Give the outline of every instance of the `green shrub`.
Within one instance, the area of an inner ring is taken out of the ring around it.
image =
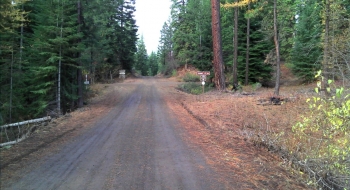
[[[257,82],[253,84],[252,83],[252,88],[254,92],[263,86],[262,85],[262,84],[258,82]]]
[[[196,95],[202,94],[203,90],[203,88],[201,84],[192,82],[190,82],[188,83],[181,84],[177,87],[181,90],[188,93]],[[208,86],[205,86],[205,87],[204,91],[206,92],[210,90],[212,88]]]
[[[295,124],[292,129],[295,134],[295,138],[299,143],[299,148],[301,151],[297,152],[299,155],[301,160],[304,160],[305,165],[311,161],[316,163],[318,163],[308,167],[318,174],[321,173],[325,173],[340,177],[343,176],[345,179],[350,177],[350,95],[345,93],[344,92],[344,87],[338,88],[334,85],[332,80],[327,81],[331,87],[326,89],[328,93],[334,93],[331,97],[321,95],[318,90],[321,86],[321,82],[317,82],[317,88],[315,88],[317,95],[307,100],[310,110],[308,115],[302,117],[302,121]],[[349,187],[350,183],[349,181],[343,181],[339,178],[341,180],[336,182],[342,187]],[[320,71],[316,76],[319,77],[321,73]]]
[[[173,77],[177,76],[177,70],[173,69],[171,75]]]
[[[201,87],[199,88],[194,88],[190,90],[190,93],[196,95],[202,94],[203,91]]]
[[[200,81],[200,77],[197,75],[196,75],[189,73],[185,73],[187,74],[183,77],[183,81],[186,82],[199,82]]]

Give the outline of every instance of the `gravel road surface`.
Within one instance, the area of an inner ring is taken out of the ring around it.
[[[95,123],[91,128],[85,131],[63,147],[55,154],[43,158],[34,167],[29,165],[30,171],[25,173],[18,179],[6,185],[3,189],[27,190],[54,189],[70,190],[89,189],[93,190],[102,189],[124,189],[128,190],[135,189],[183,189],[187,190],[218,189],[225,189],[217,179],[218,176],[206,161],[201,151],[186,144],[182,139],[178,121],[167,106],[158,88],[157,80],[149,78],[136,83],[122,84],[126,85],[137,85],[134,91],[127,93],[126,97],[100,120]]]

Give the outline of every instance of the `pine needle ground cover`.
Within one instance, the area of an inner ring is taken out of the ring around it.
[[[240,93],[228,93],[210,92],[200,95],[191,95],[179,91],[177,102],[202,124],[194,125],[186,124],[187,131],[191,131],[189,140],[195,143],[203,148],[208,156],[208,161],[222,169],[223,171],[230,170],[236,171],[237,173],[226,176],[235,182],[239,181],[244,189],[256,188],[277,189],[313,189],[317,187],[332,188],[335,178],[331,172],[337,170],[326,170],[330,173],[322,173],[320,168],[325,169],[330,169],[331,164],[322,166],[322,164],[314,162],[305,162],[305,147],[311,147],[316,150],[319,146],[316,141],[311,141],[307,144],[303,141],[299,139],[292,127],[310,113],[308,99],[316,95],[314,89],[315,83],[311,84],[296,86],[283,86],[281,89],[281,96],[280,98],[284,100],[281,105],[275,105],[271,104],[259,105],[259,100],[267,99],[273,95],[272,89],[261,88],[248,95],[243,95]],[[316,133],[309,134],[309,138],[315,138],[320,134]],[[342,186],[347,188],[346,180],[342,180]],[[246,92],[253,88],[243,88]],[[347,175],[342,172],[342,176],[346,179]]]

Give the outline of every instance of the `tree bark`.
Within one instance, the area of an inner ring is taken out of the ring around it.
[[[234,86],[235,90],[238,85],[237,68],[238,70],[238,7],[235,7],[234,10],[234,33],[233,44],[234,48],[233,65],[233,88]],[[238,1],[239,0],[234,1],[237,3]]]
[[[222,45],[221,33],[220,12],[220,1],[218,0],[211,0],[212,20],[212,26],[213,46],[213,61],[214,73],[215,77],[214,80],[216,87],[217,90],[225,90],[225,79],[223,69]]]
[[[57,87],[56,102],[57,100],[57,114],[60,115],[61,115],[61,75],[62,57],[62,44],[60,44],[59,56],[58,67]],[[60,26],[60,37],[62,40],[63,36],[63,24],[64,20],[63,15],[63,4],[62,2],[61,22],[61,23],[59,26],[59,15],[60,13],[57,14],[57,21],[56,26],[58,27]]]
[[[11,124],[12,120],[12,115],[13,93],[13,75],[14,59],[14,44],[12,44],[11,58],[10,73],[10,94],[9,111],[9,121]]]
[[[60,45],[59,59],[58,66],[58,77],[57,86],[58,84],[57,93],[57,114],[60,115],[61,115],[61,73],[62,57],[62,45]],[[62,18],[60,34],[60,37],[63,38],[63,18]]]
[[[249,79],[249,53],[250,49],[249,51],[250,45],[250,19],[248,16],[247,23],[247,30],[246,34],[247,36],[246,53],[246,59],[245,76],[245,85],[248,85]],[[250,9],[250,4],[248,4],[248,12]]]
[[[274,0],[274,39],[276,55],[276,81],[274,94],[275,96],[279,96],[280,82],[280,55],[279,48],[280,50],[279,43],[278,31],[277,20],[277,0]]]
[[[23,20],[21,24],[20,37],[20,51],[19,66],[19,70],[23,69],[21,68],[22,66],[22,62],[23,48],[23,39],[24,27],[24,23]],[[24,11],[24,6],[22,3],[22,8],[21,8],[22,10],[20,11]]]
[[[323,66],[323,74],[322,87],[324,91],[326,96],[330,96],[329,92],[327,90],[328,86],[329,88],[328,81],[330,72],[329,65],[329,25],[330,17],[329,13],[330,9],[330,5],[329,0],[325,0],[325,25],[324,44],[324,48],[323,63],[322,68]]]
[[[77,74],[78,92],[78,100],[77,104],[78,108],[83,107],[83,88],[82,77],[81,62],[80,57],[80,53],[78,53],[78,66],[79,66],[77,70]],[[78,26],[79,24],[78,32],[80,32],[80,26],[82,23],[82,15],[81,6],[81,2],[82,1],[78,0],[77,7],[78,5]],[[80,43],[80,40],[79,41]]]

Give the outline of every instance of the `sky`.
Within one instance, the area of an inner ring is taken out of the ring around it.
[[[149,55],[152,51],[157,52],[157,49],[160,36],[160,31],[163,25],[168,19],[170,15],[170,11],[171,1],[169,0],[136,0],[136,10],[135,14],[136,24],[138,27],[138,34],[140,39],[143,34],[144,42]]]

